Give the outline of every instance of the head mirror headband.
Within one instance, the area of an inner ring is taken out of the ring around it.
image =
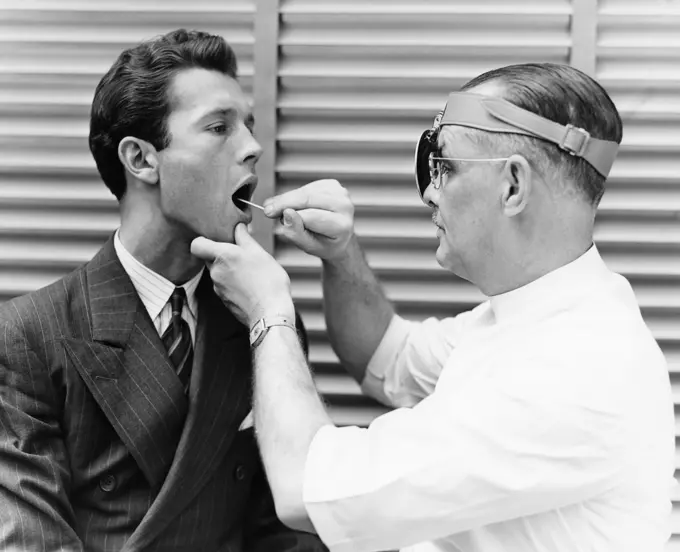
[[[489,132],[518,134],[540,138],[551,142],[571,155],[583,158],[602,176],[607,177],[615,159],[619,146],[616,142],[593,138],[586,130],[570,125],[565,126],[537,115],[500,98],[465,92],[456,92],[449,95],[445,109],[437,115],[432,128],[423,132],[417,144],[415,154],[415,174],[417,186],[421,199],[430,182],[430,155],[439,152],[438,140],[439,130],[446,125],[455,125],[473,128]]]

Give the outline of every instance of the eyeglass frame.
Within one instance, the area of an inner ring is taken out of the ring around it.
[[[510,159],[509,157],[495,158],[458,158],[442,157],[434,156],[431,152],[428,158],[428,162],[430,173],[430,184],[437,191],[441,189],[443,185],[443,181],[442,178],[443,174],[448,174],[448,170],[445,172],[439,169],[439,173],[436,177],[434,174],[435,168],[433,162],[439,161],[470,162],[504,162]]]

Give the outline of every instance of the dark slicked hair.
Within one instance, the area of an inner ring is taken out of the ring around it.
[[[620,143],[622,139],[622,121],[613,101],[601,85],[584,73],[570,66],[551,63],[529,63],[508,66],[487,72],[471,80],[462,87],[463,92],[487,82],[494,81],[503,85],[502,97],[515,105],[563,125],[571,124],[587,131],[594,137]],[[537,138],[515,135],[484,133],[483,140],[496,146],[515,148],[518,153],[523,153],[538,166],[560,171],[565,178],[575,184],[577,189],[596,207],[604,192],[606,179],[582,158],[572,156],[550,142]]]
[[[166,124],[171,108],[168,90],[173,78],[180,70],[190,68],[202,68],[220,72],[237,79],[237,61],[233,50],[222,37],[202,32],[179,29],[124,50],[109,70],[100,81],[96,89],[91,110],[89,146],[103,181],[119,201],[124,196],[126,189],[125,171],[118,157],[117,151],[120,141],[128,135],[150,142],[158,151],[164,149],[170,142]]]

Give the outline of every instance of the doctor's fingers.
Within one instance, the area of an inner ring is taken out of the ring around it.
[[[353,228],[353,219],[344,214],[340,214],[325,210],[317,209],[304,209],[297,212],[302,221],[305,229],[325,237],[332,238],[343,237],[352,232]]]
[[[334,181],[337,185],[331,185],[315,186],[316,182],[268,199],[264,203],[266,216],[279,217],[285,209],[289,208],[297,211],[312,208],[344,213],[353,216],[354,207],[352,203],[347,190]]]
[[[308,230],[305,226],[298,212],[291,210],[286,210],[285,215],[275,223],[274,230],[275,234],[286,239],[306,252],[311,253],[319,247],[319,236]]]

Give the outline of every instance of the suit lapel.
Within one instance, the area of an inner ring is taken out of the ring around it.
[[[116,256],[112,238],[88,265],[86,271],[92,334],[92,341],[65,338],[64,344],[82,378],[95,399],[153,487],[159,488],[171,466],[188,408],[188,402],[156,330],[125,271]]]
[[[159,534],[195,497],[220,465],[243,420],[251,407],[251,356],[247,329],[238,322],[212,291],[212,283],[207,272],[198,287],[199,312],[196,351],[190,388],[190,405],[185,427],[169,474],[159,494],[148,512],[126,545],[130,549],[142,549],[153,541]]]

